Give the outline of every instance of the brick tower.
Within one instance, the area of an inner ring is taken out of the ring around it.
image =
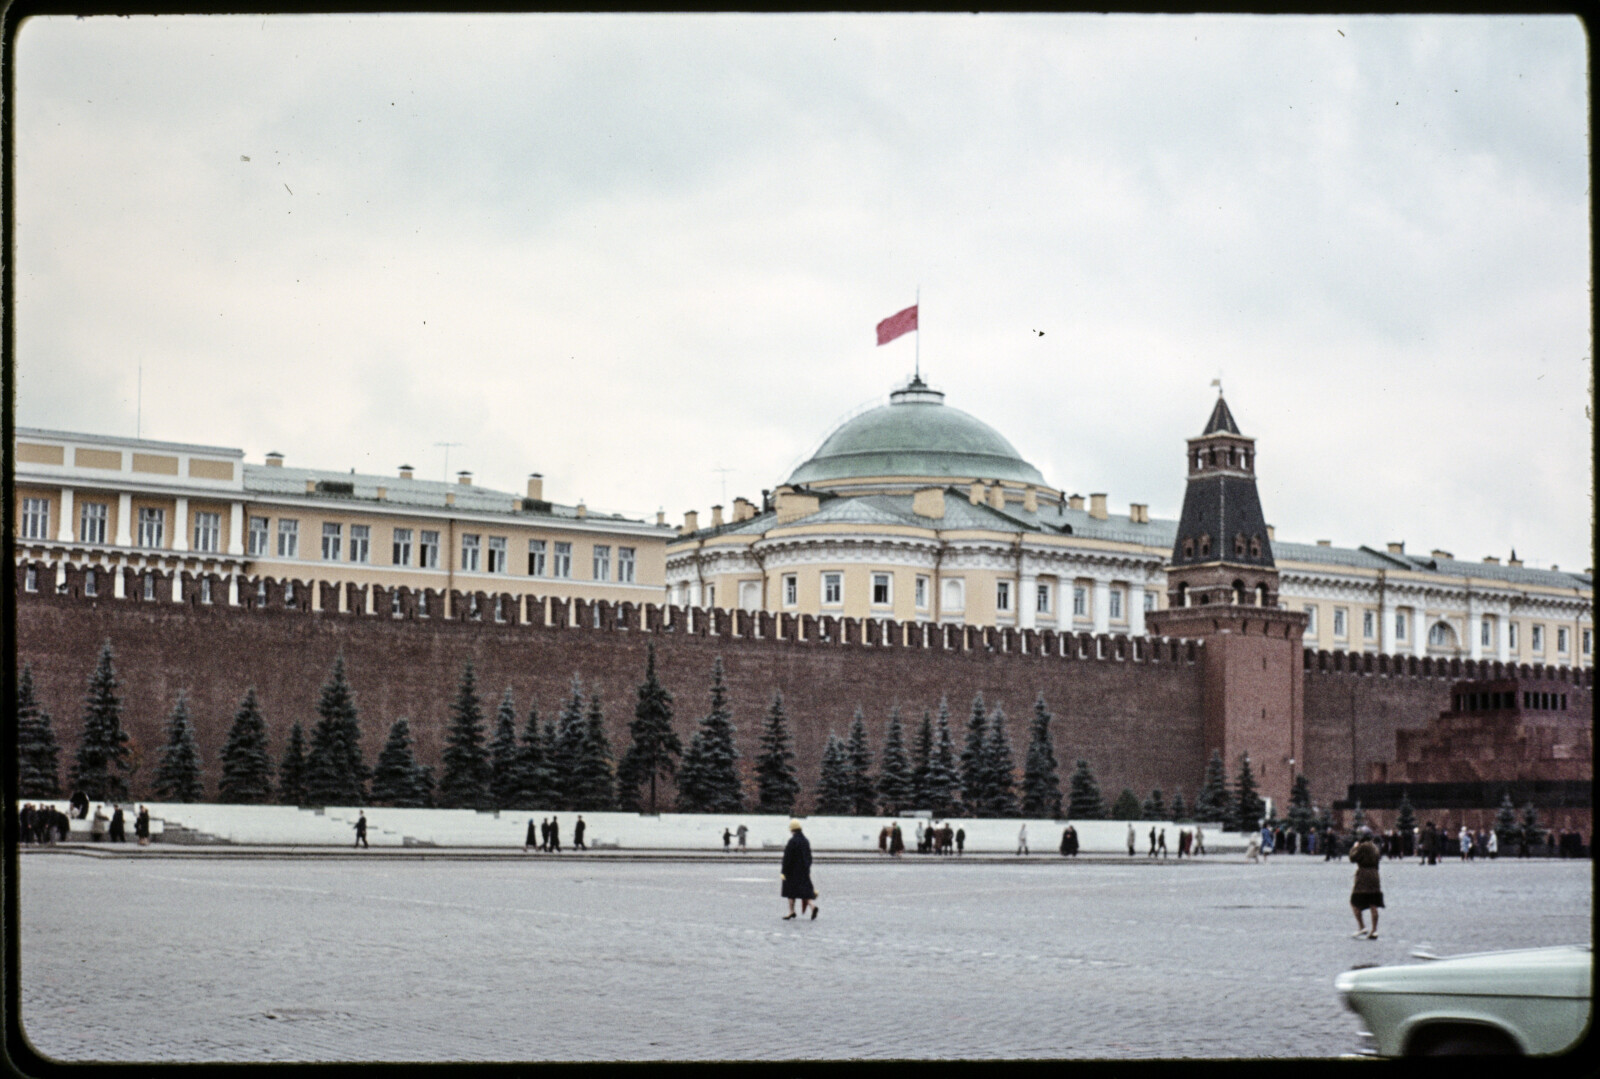
[[[1153,634],[1204,640],[1203,679],[1206,755],[1220,749],[1231,781],[1247,752],[1263,797],[1270,798],[1278,815],[1286,814],[1291,788],[1304,754],[1302,642],[1308,616],[1278,607],[1278,575],[1256,488],[1254,440],[1242,434],[1221,394],[1202,435],[1188,440],[1188,478],[1180,522],[1167,572],[1169,608],[1146,615]]]

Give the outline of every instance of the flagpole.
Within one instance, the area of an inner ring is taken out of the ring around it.
[[[920,283],[916,291],[916,301],[918,321],[918,326],[915,359],[915,368],[914,377],[920,382]]]

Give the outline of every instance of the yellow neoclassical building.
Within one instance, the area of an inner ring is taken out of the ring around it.
[[[1113,513],[1102,492],[1083,497],[1054,488],[992,426],[944,402],[944,395],[917,378],[891,393],[888,403],[847,420],[760,505],[740,497],[726,518],[718,505],[704,527],[692,511],[666,549],[665,579],[671,603],[785,613],[1144,635],[1146,612],[1167,606],[1165,566],[1172,557],[1178,521],[1151,518],[1144,502]],[[1278,571],[1280,605],[1308,614],[1308,648],[1593,666],[1592,574],[1529,568],[1512,559],[1458,560],[1448,552],[1406,553],[1403,542],[1353,548],[1279,540],[1268,530]],[[1172,485],[1184,475],[1175,459]]]
[[[450,592],[658,603],[663,595],[665,542],[673,533],[669,527],[545,501],[542,476],[532,473],[522,495],[474,486],[470,472],[459,472],[455,483],[418,479],[408,465],[387,476],[291,467],[275,452],[256,465],[235,449],[18,427],[14,445],[16,559],[24,565],[24,590],[49,591],[66,585],[68,566],[81,572],[84,591],[122,597],[132,569],[136,587],[173,594],[132,597],[153,600],[181,599],[182,573],[200,577],[198,603],[236,604],[249,601],[253,578],[295,582],[310,593],[314,582],[334,583],[339,610],[350,601],[346,584],[436,592],[448,618]]]

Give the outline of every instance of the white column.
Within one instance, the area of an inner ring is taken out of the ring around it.
[[[1496,616],[1495,629],[1495,645],[1496,653],[1495,658],[1502,663],[1509,661],[1509,619],[1507,614],[1500,614]]]
[[[1413,608],[1412,618],[1413,654],[1419,657],[1426,655],[1428,633],[1430,626],[1424,607],[1420,603]]]
[[[1109,632],[1109,604],[1110,582],[1104,578],[1094,580],[1093,585],[1091,613],[1093,620],[1093,633],[1102,634]]]
[[[187,533],[188,523],[188,498],[179,496],[175,501],[172,543],[171,550],[188,552],[189,548]]]
[[[237,573],[230,573],[228,579],[228,606],[239,606],[239,578]]]
[[[60,508],[57,537],[59,542],[68,543],[73,542],[74,493],[73,489],[64,487],[60,491]]]
[[[1394,624],[1395,609],[1389,602],[1386,594],[1380,594],[1378,610],[1380,651],[1383,654],[1395,654],[1397,650],[1397,641]]]
[[[699,607],[701,604],[701,590],[702,588],[700,580],[697,578],[690,581],[688,585],[688,599],[687,606],[692,607]]]
[[[181,603],[183,598],[182,591],[182,575],[184,567],[181,562],[174,566],[172,572],[172,601]]]
[[[230,509],[230,521],[227,554],[234,556],[244,555],[243,537],[245,520],[244,515],[244,504],[240,502],[232,502]]]
[[[126,598],[125,576],[124,571],[126,563],[124,559],[119,558],[112,564],[113,584],[113,596],[118,599]]]
[[[1482,658],[1482,628],[1481,624],[1483,615],[1477,597],[1469,594],[1467,606],[1467,631],[1469,638],[1469,659],[1478,660]]]
[[[132,498],[130,493],[121,493],[118,499],[117,523],[114,540],[115,544],[120,547],[131,547],[133,543],[133,518]]]
[[[1034,629],[1037,624],[1037,587],[1038,579],[1036,573],[1023,572],[1020,577],[1018,604],[1018,620],[1017,624],[1020,629]]]
[[[1128,597],[1128,611],[1129,635],[1133,637],[1141,637],[1146,635],[1145,616],[1145,585],[1140,582],[1133,582],[1129,584]]]

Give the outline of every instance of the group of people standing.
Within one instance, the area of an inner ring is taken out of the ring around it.
[[[69,833],[69,818],[51,805],[26,803],[19,812],[19,832],[22,842],[26,845],[51,843],[65,840]]]
[[[1203,830],[1197,825],[1192,829],[1180,828],[1178,832],[1177,855],[1180,859],[1206,854]],[[1152,826],[1148,834],[1148,857],[1170,857],[1165,827]],[[1137,854],[1138,834],[1131,821],[1127,827],[1126,845],[1128,854],[1131,858]]]
[[[523,851],[526,852],[536,849],[546,853],[560,853],[562,849],[560,826],[558,819],[552,815],[536,825],[533,818],[529,818]],[[574,850],[586,850],[585,836],[587,825],[580,814],[574,824],[572,836]]]
[[[946,855],[963,853],[966,834],[964,828],[954,828],[949,821],[924,823],[918,820],[916,835],[916,849],[918,853]],[[878,839],[879,853],[894,857],[900,857],[906,848],[904,836],[898,821],[892,821],[881,827]]]

